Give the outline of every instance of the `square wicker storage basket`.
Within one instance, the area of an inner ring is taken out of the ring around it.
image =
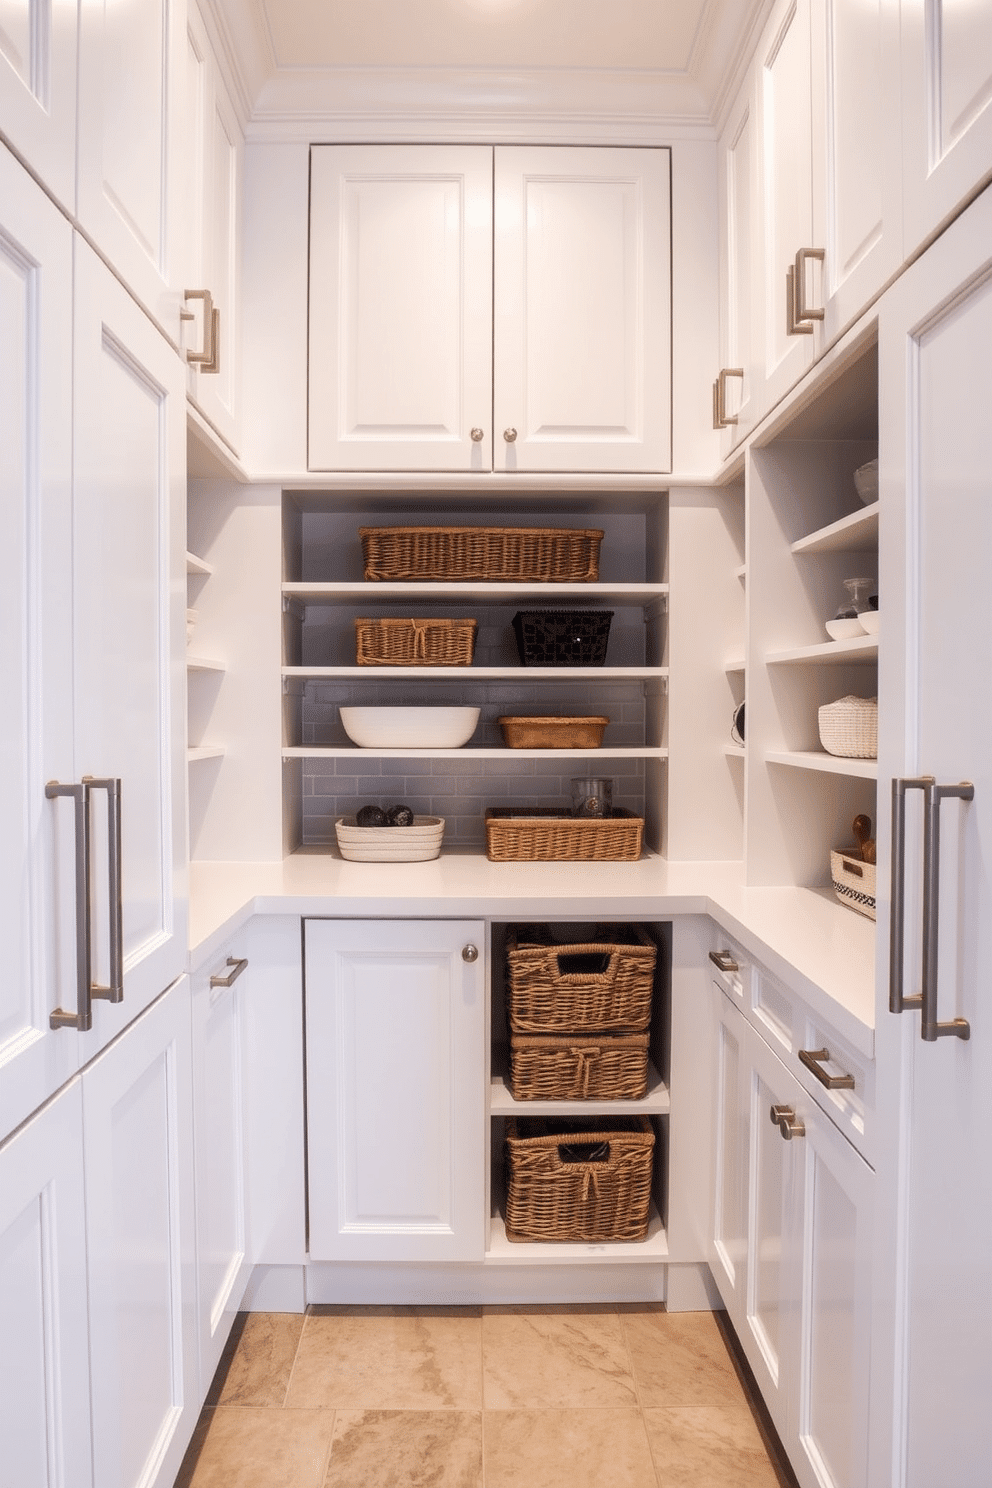
[[[374,666],[398,665],[405,666],[468,666],[472,663],[478,623],[473,619],[355,618],[357,665]]]
[[[570,1035],[609,1032],[645,1033],[650,1026],[657,948],[640,926],[612,925],[594,931],[581,943],[555,943],[546,925],[510,926],[506,942],[507,1010],[511,1034]]]
[[[570,1242],[642,1241],[648,1234],[655,1138],[650,1122],[645,1117],[612,1117],[593,1121],[546,1119],[509,1120],[507,1128],[507,1190],[504,1228],[509,1242]]]
[[[520,662],[525,667],[575,667],[604,665],[613,612],[608,610],[583,611],[577,610],[530,610],[517,612],[512,620]]]
[[[491,861],[637,861],[641,852],[644,821],[623,808],[615,808],[609,818],[576,818],[558,808],[490,807],[485,813],[487,856]]]
[[[512,1097],[517,1100],[639,1100],[646,1094],[649,1041],[648,1034],[607,1034],[590,1036],[572,1036],[512,1035],[510,1046]]]
[[[604,532],[597,529],[447,527],[408,527],[360,528],[366,580],[419,580],[442,581],[473,580],[495,582],[595,582],[598,578],[599,551]]]

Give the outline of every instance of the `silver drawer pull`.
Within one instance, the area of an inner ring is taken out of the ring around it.
[[[772,1105],[770,1109],[770,1117],[772,1124],[778,1125],[782,1137],[786,1140],[792,1140],[792,1138],[805,1136],[805,1124],[797,1118],[794,1108],[787,1105]]]
[[[241,959],[228,957],[226,965],[232,969],[226,974],[211,974],[209,986],[213,987],[228,988],[232,985],[248,966],[248,958]]]
[[[826,1048],[811,1051],[800,1048],[798,1055],[800,1062],[815,1076],[818,1081],[828,1089],[855,1089],[855,1076],[846,1073],[841,1075],[830,1075],[821,1066],[830,1061],[831,1056]]]
[[[726,973],[737,973],[741,969],[730,951],[709,951],[709,958],[720,970]]]

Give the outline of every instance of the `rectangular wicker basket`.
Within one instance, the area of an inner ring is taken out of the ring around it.
[[[496,582],[595,582],[598,578],[599,551],[604,532],[595,529],[512,528],[508,527],[360,527],[366,581],[447,581],[466,580]]]
[[[546,749],[595,748],[601,745],[604,731],[610,720],[606,715],[567,717],[541,716],[501,716],[498,721],[502,727],[506,744],[510,748]]]
[[[505,1213],[506,1239],[516,1242],[577,1242],[640,1241],[646,1238],[649,1226],[653,1157],[655,1141],[651,1124],[645,1117],[616,1117],[587,1122],[551,1119],[509,1120],[507,1127],[507,1193]]]
[[[609,818],[576,818],[557,808],[489,807],[485,816],[488,859],[496,861],[637,861],[641,852],[644,820],[623,808],[615,808]]]
[[[510,1042],[511,1092],[515,1100],[639,1100],[646,1094],[649,1035],[637,1034],[550,1037],[538,1035],[513,1035]]]
[[[472,662],[477,631],[476,619],[356,618],[354,622],[356,634],[356,661],[359,666],[468,666]]]
[[[876,920],[876,864],[862,861],[859,848],[845,850],[831,850],[831,879],[835,893],[840,902],[872,920]]]
[[[592,930],[586,940],[576,943],[555,943],[547,926],[537,925],[509,926],[506,944],[506,1001],[511,1034],[568,1035],[611,1032],[645,1033],[650,1026],[657,952],[655,942],[637,925],[614,925]]]

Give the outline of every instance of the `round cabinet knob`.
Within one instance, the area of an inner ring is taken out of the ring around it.
[[[508,443],[512,443],[516,441],[517,437],[517,429],[510,427],[504,430],[504,440]]]
[[[471,429],[470,434],[471,440],[476,443],[481,442],[484,438],[484,430],[477,426]]]
[[[478,948],[473,944],[469,943],[463,947],[462,954],[462,958],[465,962],[470,964],[476,962],[479,956]]]

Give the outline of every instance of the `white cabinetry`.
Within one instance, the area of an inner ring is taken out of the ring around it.
[[[799,1081],[797,1056],[809,1016],[785,991],[731,958],[714,985],[718,1034],[712,1271],[769,1411],[803,1488],[866,1488],[868,1481],[868,1416],[871,1325],[870,1294],[874,1173],[825,1111],[822,1101],[844,1094],[852,1111],[870,1103],[871,1070],[848,1059],[837,1038],[821,1027],[829,1042],[804,1052],[825,1078],[854,1081],[854,1090],[821,1088],[816,1097]]]
[[[485,927],[481,921],[342,921],[310,919],[305,926],[308,1144],[310,1256],[314,1260],[479,1261],[484,1252],[485,1150]]]
[[[83,4],[80,8],[78,127],[78,214],[80,223],[116,271],[175,344],[180,345],[181,270],[184,205],[182,198],[183,85],[185,74],[185,0],[134,0],[126,5]]]
[[[666,150],[320,146],[311,151],[309,467],[318,470],[662,471],[671,464],[669,154]]]
[[[78,5],[57,4],[4,3],[0,15],[0,136],[23,158],[67,211],[74,211],[76,194],[76,85]]]
[[[762,406],[761,324],[754,284],[759,273],[758,214],[760,210],[759,175],[761,154],[755,75],[753,70],[735,102],[717,149],[720,238],[720,336],[721,368],[714,389],[714,426],[726,431],[721,438],[724,455],[750,432]]]
[[[196,1206],[196,1248],[200,1379],[204,1387],[212,1378],[244,1293],[250,1267],[247,1249],[245,1191],[245,1081],[246,1001],[250,995],[249,961],[239,941],[234,943],[230,954],[217,956],[213,968],[194,978],[192,997],[192,1025]]]
[[[239,446],[239,341],[238,334],[240,221],[244,141],[198,6],[191,0],[188,19],[186,82],[188,198],[192,208],[184,222],[189,252],[185,283],[184,312],[190,316],[185,337],[189,398],[206,420],[236,453]]]

